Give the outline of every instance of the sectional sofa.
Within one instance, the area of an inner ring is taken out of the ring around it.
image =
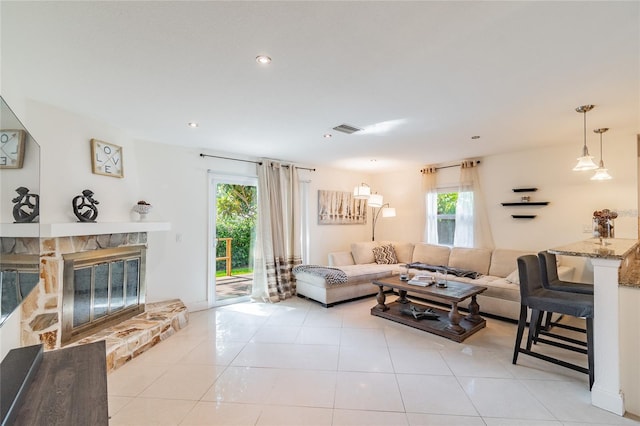
[[[373,280],[405,272],[405,264],[417,263],[448,267],[477,272],[480,276],[475,279],[448,275],[448,279],[488,287],[486,291],[478,296],[478,302],[482,313],[514,320],[518,319],[520,307],[519,279],[517,269],[517,257],[533,252],[507,249],[466,248],[441,246],[423,243],[413,243],[389,241],[381,242],[360,242],[351,244],[351,251],[334,252],[329,254],[328,262],[329,266],[338,268],[346,274],[347,282],[343,284],[328,284],[324,277],[310,272],[296,272],[297,295],[317,301],[328,307],[340,302],[351,300],[377,293],[378,287],[371,284]],[[558,265],[558,272],[561,279],[570,280],[574,268]],[[410,268],[409,274],[432,274],[434,273]],[[467,306],[462,302],[461,307]]]

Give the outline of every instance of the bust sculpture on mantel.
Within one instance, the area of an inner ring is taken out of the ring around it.
[[[86,188],[81,194],[73,198],[72,204],[74,215],[78,218],[79,222],[96,222],[98,214],[98,210],[96,206],[99,202],[93,198],[94,192]]]

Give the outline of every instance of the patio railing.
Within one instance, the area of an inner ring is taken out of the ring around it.
[[[225,256],[221,257],[216,257],[216,261],[224,260],[226,268],[226,276],[232,276],[232,238],[216,238],[217,243],[224,240],[225,244]]]

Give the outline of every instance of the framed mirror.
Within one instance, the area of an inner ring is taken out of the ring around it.
[[[0,302],[0,328],[39,282],[39,248],[40,244],[39,209],[40,175],[40,147],[0,95]]]

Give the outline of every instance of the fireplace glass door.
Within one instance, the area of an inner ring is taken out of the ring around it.
[[[74,269],[73,327],[79,327],[88,323],[118,312],[128,306],[134,306],[138,304],[140,259],[122,260],[102,263],[88,267]]]
[[[74,341],[95,331],[144,311],[144,276],[145,248],[141,246],[130,246],[64,255],[63,311],[62,344]]]

